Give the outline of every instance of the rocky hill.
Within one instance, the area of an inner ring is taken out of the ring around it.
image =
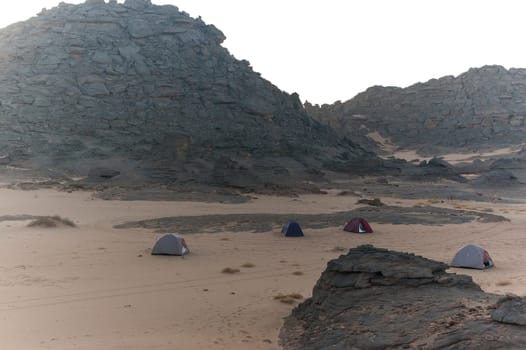
[[[526,69],[506,69],[499,66],[486,66],[481,68],[474,68],[457,77],[449,76],[404,88],[375,86],[347,101],[330,105],[316,106],[306,103],[306,108],[311,116],[334,127],[341,135],[345,135],[362,144],[374,147],[378,138],[367,136],[376,134],[403,149],[417,150],[420,154],[430,156],[448,153],[467,152],[478,152],[482,150],[492,150],[524,143],[524,133],[526,129]]]
[[[254,72],[247,61],[235,59],[221,44],[225,38],[221,31],[199,19],[194,19],[174,6],[156,6],[148,0],[127,0],[121,4],[113,0],[89,0],[80,5],[61,4],[26,21],[17,23],[0,30],[0,165],[11,168],[26,168],[33,172],[127,183],[198,183],[237,187],[297,186],[303,180],[319,177],[323,169],[345,169],[354,162],[368,160],[376,165],[377,159],[371,154],[307,115],[296,94],[286,94]]]
[[[312,297],[298,306],[286,320],[280,334],[281,342],[285,350],[335,349],[522,349],[526,347],[525,299],[511,296],[506,297],[485,293],[470,277],[446,272],[449,265],[410,254],[395,252],[368,246],[360,246],[330,262],[314,288]]]

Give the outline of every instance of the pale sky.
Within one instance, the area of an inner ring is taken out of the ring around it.
[[[447,75],[457,75],[473,67],[496,64],[506,67],[526,68],[526,47],[525,43],[526,25],[526,1],[519,0],[223,0],[152,0],[154,4],[174,4],[194,17],[201,16],[206,23],[215,24],[228,38],[223,44],[236,58],[248,60],[256,71],[286,92],[297,92],[302,100],[320,104],[347,100],[371,86],[376,85],[404,87]],[[19,0],[0,2],[0,27],[32,17],[42,9],[56,6],[60,0]],[[66,3],[80,3],[85,1],[70,0]]]

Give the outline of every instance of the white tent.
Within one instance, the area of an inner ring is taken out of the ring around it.
[[[456,254],[451,263],[451,267],[460,267],[467,268],[484,269],[489,268],[495,266],[488,252],[483,248],[479,246],[475,245],[467,245],[459,250]]]

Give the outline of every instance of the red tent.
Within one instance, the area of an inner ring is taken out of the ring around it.
[[[373,231],[371,227],[367,221],[365,219],[357,217],[350,220],[344,228],[344,231],[359,233],[372,233]]]

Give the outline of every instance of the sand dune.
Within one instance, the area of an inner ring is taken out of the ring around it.
[[[283,303],[273,297],[295,293],[307,298],[327,262],[349,248],[368,243],[387,248],[412,252],[431,258],[448,262],[458,248],[468,243],[482,244],[490,253],[498,267],[487,271],[453,269],[457,272],[470,274],[488,292],[526,294],[526,273],[523,262],[526,257],[522,247],[526,241],[522,233],[526,218],[521,205],[491,204],[494,213],[508,217],[510,222],[433,226],[372,224],[376,233],[367,235],[345,233],[338,227],[306,231],[304,239],[285,239],[279,233],[279,229],[264,233],[241,232],[205,233],[185,236],[192,253],[184,258],[151,256],[148,251],[161,234],[139,229],[116,230],[112,226],[127,221],[167,216],[242,213],[321,213],[354,209],[357,198],[334,194],[301,196],[297,198],[260,196],[252,202],[243,204],[223,204],[188,202],[106,201],[94,199],[87,192],[66,193],[50,190],[18,191],[2,189],[1,194],[0,215],[58,215],[72,220],[79,227],[51,228],[28,228],[28,220],[0,220],[0,334],[5,349],[278,349],[277,336],[282,320],[298,302]],[[485,209],[490,204],[447,201],[443,206]],[[227,267],[240,270],[237,274],[221,273]],[[416,201],[395,201],[404,205],[415,205]],[[395,200],[382,198],[387,204]]]

